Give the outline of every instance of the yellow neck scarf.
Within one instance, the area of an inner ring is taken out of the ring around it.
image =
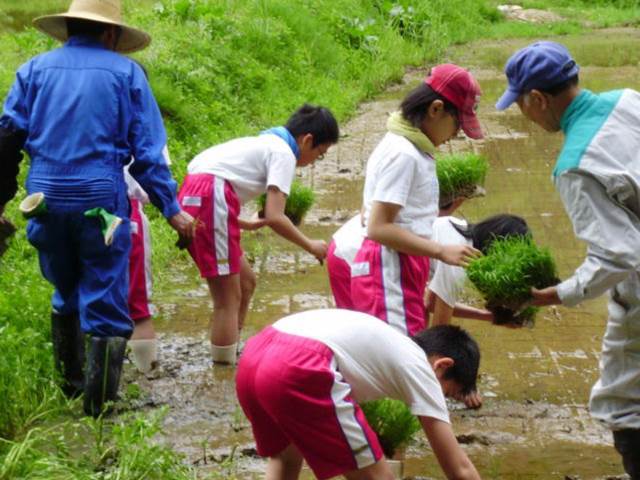
[[[389,117],[387,121],[387,129],[391,132],[402,136],[406,138],[416,146],[421,151],[430,155],[435,155],[436,150],[430,139],[419,129],[410,124],[401,114],[400,112],[394,112]]]

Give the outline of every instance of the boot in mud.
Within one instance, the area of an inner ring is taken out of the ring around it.
[[[63,315],[52,311],[51,318],[51,330],[53,349],[55,367],[59,371],[63,378],[62,390],[67,397],[74,398],[78,397],[83,392],[84,384],[85,342],[84,336],[80,328],[80,321],[77,313],[68,315]]]
[[[101,415],[105,409],[105,403],[116,400],[127,340],[123,337],[94,337],[89,337],[86,371],[85,372],[86,379],[85,383],[84,410],[86,414],[95,418]],[[110,413],[108,409],[103,413]]]

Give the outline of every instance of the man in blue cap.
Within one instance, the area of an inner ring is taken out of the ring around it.
[[[505,70],[509,86],[495,107],[502,111],[516,101],[523,115],[549,132],[563,131],[565,140],[553,171],[553,180],[572,222],[576,236],[588,244],[586,259],[570,278],[555,286],[540,290],[532,289],[535,305],[563,304],[570,307],[609,291],[609,314],[600,363],[600,377],[591,392],[590,411],[595,418],[604,422],[612,429],[616,448],[622,457],[625,470],[635,480],[640,479],[640,93],[627,89],[595,94],[578,86],[578,66],[565,47],[555,42],[541,41],[516,52],[508,61]]]
[[[63,389],[69,397],[84,392],[84,411],[96,417],[102,413],[105,402],[115,399],[127,340],[133,329],[127,305],[130,238],[128,201],[123,169],[133,155],[136,160],[129,171],[149,194],[151,201],[183,237],[192,237],[192,217],[181,210],[176,198],[176,183],[172,178],[164,153],[166,137],[160,112],[141,68],[132,60],[120,54],[140,50],[148,45],[150,38],[146,33],[122,23],[120,0],[74,0],[67,13],[42,17],[35,20],[36,27],[54,38],[65,42],[62,47],[35,57],[19,68],[0,117],[0,218],[6,204],[16,194],[18,167],[24,149],[31,159],[26,187],[40,202],[39,214],[30,219],[27,229],[28,239],[38,250],[42,274],[55,288],[52,300],[52,338],[55,362],[64,379]],[[105,235],[100,221],[122,220],[119,227]],[[86,366],[83,333],[88,334]]]

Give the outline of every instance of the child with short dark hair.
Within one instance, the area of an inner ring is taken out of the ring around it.
[[[197,219],[198,225],[194,240],[189,246],[189,252],[208,284],[214,305],[210,337],[213,362],[235,364],[239,328],[242,327],[256,282],[255,276],[240,247],[240,229],[253,230],[267,225],[279,235],[304,249],[321,261],[326,257],[327,248],[326,241],[310,239],[299,230],[284,213],[286,200],[297,166],[306,167],[324,156],[328,149],[339,140],[338,122],[327,108],[305,104],[290,117],[286,125],[266,130],[259,136],[238,138],[210,148],[196,156],[188,165],[188,172],[179,195],[180,204]],[[240,205],[266,192],[266,202],[263,219],[244,220],[239,218]]]
[[[612,429],[616,448],[621,455],[625,469],[634,480],[640,478],[640,93],[629,88],[595,94],[578,86],[579,67],[564,45],[542,40],[517,51],[507,62],[505,69],[509,87],[495,106],[502,111],[516,101],[523,115],[549,132],[563,131],[565,140],[553,172],[553,180],[578,237],[587,243],[587,258],[571,277],[556,286],[532,291],[535,305],[563,304],[570,307],[609,291],[609,313],[600,362],[600,378],[591,390],[590,413]]]
[[[358,403],[386,397],[403,401],[418,418],[440,465],[449,479],[480,479],[475,468],[458,444],[450,423],[445,397],[462,395],[475,389],[480,356],[477,344],[464,330],[454,326],[442,326],[420,332],[412,339],[367,314],[347,310],[329,309],[302,312],[283,318],[248,340],[239,362],[236,383],[239,402],[251,424],[259,455],[269,457],[266,477],[270,480],[298,479],[303,457],[319,480],[343,475],[350,479],[365,478],[387,479],[393,477],[376,436],[368,424]]]

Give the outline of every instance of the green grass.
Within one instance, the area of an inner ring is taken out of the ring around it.
[[[440,196],[440,206],[443,207],[449,204],[459,197],[471,198],[478,193],[477,187],[483,187],[489,166],[487,159],[484,156],[472,153],[462,153],[437,157],[436,166],[436,170],[439,184]]]
[[[494,312],[496,324],[510,323],[521,324],[527,323],[532,324],[537,308],[529,307],[514,316],[524,303],[531,299],[530,287],[543,288],[558,283],[556,265],[548,249],[538,247],[530,237],[513,237],[493,241],[486,255],[472,261],[467,269],[467,277],[473,285],[486,300],[488,309]]]
[[[0,479],[20,479],[41,480],[78,478],[89,480],[114,479],[141,479],[158,480],[169,479],[182,480],[195,479],[196,475],[192,468],[185,465],[181,457],[168,447],[155,442],[154,437],[160,430],[164,409],[148,415],[124,415],[111,424],[101,419],[85,418],[79,422],[67,420],[49,426],[33,428],[21,439],[10,441],[0,439],[0,451],[4,452],[3,462],[0,466]]]
[[[418,420],[404,403],[398,400],[385,398],[381,399],[362,403],[361,407],[369,424],[377,435],[384,453],[387,458],[393,458],[397,451],[408,444],[414,436],[421,428]]]
[[[294,225],[300,225],[304,217],[312,207],[315,201],[315,196],[314,192],[311,188],[304,185],[300,182],[294,180],[291,186],[290,192],[287,198],[285,206],[285,215],[291,220]],[[266,193],[256,199],[258,210],[263,213],[266,203]]]

